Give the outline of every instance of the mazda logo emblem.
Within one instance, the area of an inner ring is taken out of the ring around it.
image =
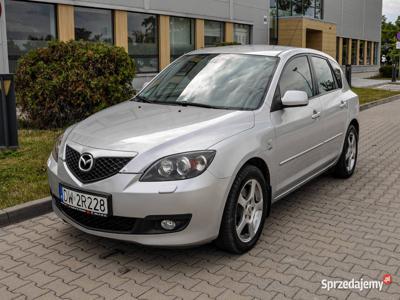
[[[88,172],[93,169],[94,163],[94,159],[92,155],[88,153],[84,153],[80,156],[79,160],[78,165],[80,171],[84,172]]]

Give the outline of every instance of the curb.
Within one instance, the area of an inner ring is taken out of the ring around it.
[[[392,102],[398,100],[400,100],[400,95],[396,95],[383,99],[374,101],[369,103],[363,104],[360,107],[360,111],[363,111],[370,108],[380,105]]]
[[[35,217],[51,212],[52,208],[52,197],[49,197],[37,200],[36,200],[21,204],[11,207],[0,210],[0,227],[4,227],[16,223]]]
[[[48,213],[52,211],[52,197],[47,197],[42,199],[32,201],[22,204],[0,210],[0,228],[26,220],[35,217]],[[360,112],[376,106],[398,100],[400,100],[400,95],[396,95],[390,97],[365,104],[360,106]]]

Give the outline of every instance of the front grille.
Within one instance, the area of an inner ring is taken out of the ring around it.
[[[55,199],[56,205],[63,213],[76,222],[80,225],[89,229],[105,231],[119,233],[124,234],[133,233],[136,223],[137,219],[135,218],[122,217],[116,216],[102,217],[85,213],[71,208],[61,204],[59,199]]]
[[[66,163],[71,172],[83,183],[90,183],[98,181],[115,175],[125,166],[132,160],[132,157],[101,157],[95,158],[94,167],[88,172],[82,172],[79,168],[79,161],[81,154],[77,151],[66,145]]]

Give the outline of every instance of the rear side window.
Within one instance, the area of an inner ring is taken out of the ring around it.
[[[312,57],[312,61],[315,72],[316,80],[317,84],[320,94],[323,94],[333,90],[336,89],[336,86],[331,69],[327,60],[319,57]]]
[[[301,56],[293,59],[286,65],[281,77],[279,85],[280,95],[283,97],[287,90],[296,90],[303,91],[307,93],[309,97],[313,97],[313,90],[312,77],[308,60],[306,56]]]
[[[335,62],[331,61],[331,65],[333,69],[334,74],[339,88],[341,89],[343,86],[342,72],[340,66]]]

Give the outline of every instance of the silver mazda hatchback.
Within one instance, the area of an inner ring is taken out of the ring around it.
[[[215,241],[218,246],[230,252],[242,253],[252,248],[259,238],[272,204],[327,170],[342,178],[349,178],[355,170],[358,150],[359,124],[357,120],[359,109],[359,99],[350,89],[337,62],[330,56],[316,50],[267,46],[237,46],[201,49],[182,56],[165,69],[140,91],[135,98],[104,110],[69,128],[58,140],[48,160],[48,174],[55,214],[82,231],[98,236],[157,246],[189,246]]]

